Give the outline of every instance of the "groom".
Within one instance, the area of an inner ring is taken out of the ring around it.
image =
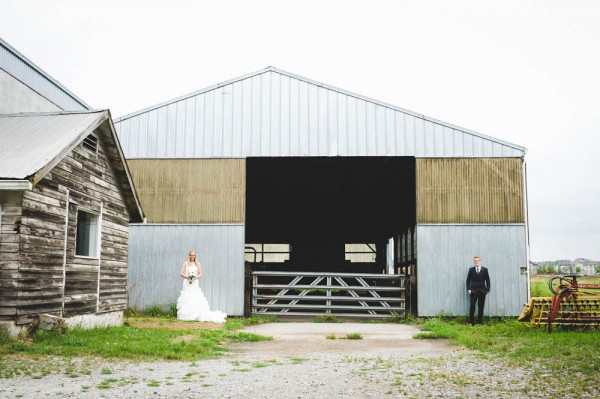
[[[474,266],[469,269],[466,284],[468,293],[470,296],[470,301],[469,320],[472,326],[474,323],[474,316],[476,303],[478,310],[478,324],[483,324],[483,316],[485,300],[486,296],[490,291],[491,286],[490,279],[487,268],[481,266],[481,258],[478,256],[474,256]]]

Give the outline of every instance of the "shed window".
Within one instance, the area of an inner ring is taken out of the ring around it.
[[[89,151],[95,153],[93,154],[97,153],[98,142],[98,138],[92,134],[91,134],[84,139],[82,144],[83,148]]]
[[[98,257],[99,220],[99,216],[95,214],[81,210],[77,210],[76,242],[75,255],[80,256],[94,257],[94,258]]]

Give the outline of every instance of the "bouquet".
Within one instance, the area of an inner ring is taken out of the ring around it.
[[[197,276],[197,270],[193,269],[190,269],[188,273],[188,280],[189,284],[192,284],[194,280]]]

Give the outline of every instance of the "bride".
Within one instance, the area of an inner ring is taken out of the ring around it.
[[[184,279],[182,290],[177,302],[177,320],[191,320],[222,323],[225,322],[226,314],[220,311],[211,311],[208,301],[199,286],[199,279],[202,275],[201,267],[196,257],[196,251],[190,251],[188,255],[188,260],[183,263],[180,272],[180,276]]]

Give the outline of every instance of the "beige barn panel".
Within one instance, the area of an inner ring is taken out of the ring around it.
[[[524,205],[522,171],[522,158],[419,158],[416,165],[417,179],[417,223],[524,223]]]
[[[174,223],[183,224],[206,223],[243,223],[245,219],[245,187],[246,167],[244,159],[136,159],[127,161],[143,208],[149,223]]]

